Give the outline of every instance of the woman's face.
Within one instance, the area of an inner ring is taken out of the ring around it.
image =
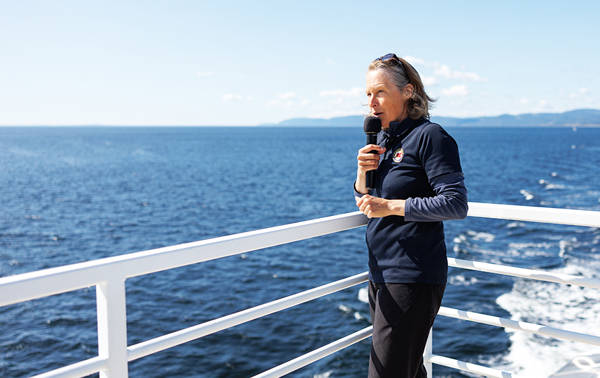
[[[406,103],[410,96],[410,92],[407,96],[406,86],[402,91],[395,85],[384,70],[376,69],[367,71],[366,80],[366,94],[368,98],[370,114],[380,118],[382,126],[384,129],[389,127],[390,122],[403,120],[407,116]]]

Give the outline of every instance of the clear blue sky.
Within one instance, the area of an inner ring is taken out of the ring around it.
[[[563,111],[578,108],[600,108],[600,25],[600,1],[423,2],[379,1],[364,2],[334,1],[253,1],[2,1],[0,16],[0,125],[249,125],[279,121],[293,117],[327,117],[365,113],[364,74],[370,60],[389,52],[410,58],[425,81],[427,92],[438,99],[432,115],[469,116]]]

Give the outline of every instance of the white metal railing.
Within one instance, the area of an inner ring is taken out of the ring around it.
[[[98,329],[98,356],[39,375],[41,377],[74,377],[100,372],[101,377],[128,377],[128,362],[145,356],[296,305],[366,281],[368,273],[363,273],[217,319],[127,347],[125,280],[129,278],[274,246],[355,228],[366,224],[367,218],[358,211],[329,217],[146,251],[0,278],[0,306],[16,303],[96,285]],[[596,227],[600,227],[600,212],[478,203],[470,202],[468,216]],[[547,336],[579,341],[600,346],[600,338],[543,326],[441,307],[439,315],[532,332]],[[553,282],[600,288],[600,280],[547,272],[449,258],[449,266]],[[281,376],[371,336],[371,326],[300,357],[262,373],[260,377]],[[424,357],[430,375],[432,363],[490,376],[507,377],[509,373],[432,354],[431,336]]]

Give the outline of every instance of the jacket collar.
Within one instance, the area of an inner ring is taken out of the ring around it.
[[[423,118],[415,119],[408,118],[408,117],[401,121],[394,121],[390,122],[389,127],[385,129],[382,129],[379,136],[381,141],[385,144],[389,141],[393,143],[400,140],[404,137],[417,126],[427,121]]]
[[[401,121],[391,121],[389,127],[385,129],[382,129],[383,133],[387,134],[388,137],[400,138],[404,136],[414,128],[424,122],[423,118],[416,119],[412,119],[408,117]]]

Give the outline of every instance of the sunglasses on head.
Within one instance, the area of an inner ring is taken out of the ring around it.
[[[388,53],[374,60],[385,62],[391,60],[395,60],[399,62],[400,62],[400,59],[393,53]]]
[[[376,59],[375,60],[375,61],[388,62],[390,61],[400,66],[402,70],[406,72],[405,67],[403,63],[398,56],[393,53],[388,53]]]

